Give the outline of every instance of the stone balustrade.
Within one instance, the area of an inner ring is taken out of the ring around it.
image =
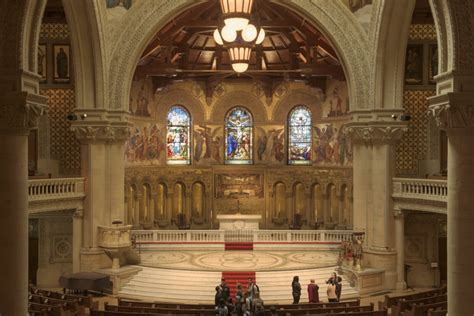
[[[34,179],[28,181],[28,197],[29,201],[42,200],[62,198],[77,197],[84,197],[84,178],[54,178],[52,179]]]
[[[180,230],[133,230],[132,235],[137,243],[154,243],[152,242],[177,243],[183,242],[190,243],[217,242],[224,242],[228,241],[237,242],[241,241],[244,242],[294,242],[299,243],[310,242],[333,243],[339,243],[347,240],[351,240],[353,232],[352,230],[254,230],[234,231],[212,230],[190,230],[186,231]]]
[[[394,205],[395,209],[401,209],[436,212],[441,213],[446,213],[447,205],[447,197],[448,193],[447,180],[427,179],[403,178],[393,178],[393,190],[392,197],[394,201]]]
[[[46,179],[32,179],[28,180],[28,196],[29,210],[30,214],[53,211],[70,210],[83,210],[84,208],[83,201],[85,197],[85,191],[84,187],[85,183],[84,178],[50,178]]]

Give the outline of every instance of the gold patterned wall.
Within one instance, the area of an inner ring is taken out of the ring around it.
[[[65,117],[72,112],[75,106],[75,96],[74,89],[70,88],[62,88],[60,89],[45,89],[42,91],[48,98],[48,115],[50,122],[50,138],[51,158],[59,161],[59,173],[62,175],[79,175],[81,166],[80,157],[80,145],[74,134],[70,129],[70,123]]]
[[[437,37],[435,25],[431,24],[411,24],[409,30],[409,40],[432,40],[436,41]]]

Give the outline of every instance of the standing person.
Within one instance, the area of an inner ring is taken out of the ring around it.
[[[333,281],[332,281],[328,283],[327,293],[328,301],[331,302],[337,302],[336,287]]]
[[[237,283],[236,287],[235,302],[235,309],[237,316],[242,316],[243,313],[242,308],[242,304],[245,303],[244,300],[242,289],[242,287],[240,283]]]
[[[217,306],[216,307],[216,315],[221,316],[225,316],[229,315],[228,308],[225,303],[224,299],[220,299],[220,300]]]
[[[311,279],[310,282],[307,287],[309,304],[310,303],[319,303],[319,286],[316,284],[314,279]]]
[[[257,315],[257,311],[261,310],[263,313],[263,309],[264,303],[260,296],[259,292],[257,292],[254,294],[252,310],[255,315]]]
[[[336,280],[336,282],[335,286],[336,286],[335,290],[337,298],[338,303],[340,300],[341,295],[342,291],[342,279],[339,275]]]
[[[299,278],[298,276],[294,276],[292,283],[292,287],[293,303],[291,304],[298,304],[300,299],[301,293],[301,285],[299,282]]]
[[[221,290],[222,294],[221,295],[226,303],[230,295],[230,290],[226,283],[224,278],[221,278],[221,282],[219,286]]]
[[[215,298],[215,306],[217,307],[219,303],[222,298],[222,294],[220,286],[216,286],[215,291],[216,289]]]
[[[253,282],[252,278],[248,278],[247,297],[246,302],[247,300],[247,305],[250,310],[253,310],[253,299],[255,298],[256,294],[259,294],[259,288],[257,284]]]

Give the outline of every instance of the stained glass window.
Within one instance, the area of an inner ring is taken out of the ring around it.
[[[312,130],[311,114],[307,107],[303,106],[297,106],[289,113],[288,126],[288,133],[289,137],[288,148],[288,163],[296,165],[301,164],[311,164],[311,148]]]
[[[173,106],[169,111],[167,115],[167,160],[168,164],[190,164],[190,133],[191,119],[187,110],[180,106]]]
[[[230,164],[252,164],[252,135],[253,123],[251,114],[245,109],[240,107],[237,107],[230,110],[225,119],[225,163]]]

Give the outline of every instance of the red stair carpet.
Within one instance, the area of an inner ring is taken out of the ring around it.
[[[222,272],[222,276],[230,289],[230,296],[234,302],[235,300],[236,286],[238,282],[242,285],[242,289],[244,293],[245,292],[247,288],[248,282],[248,278],[252,278],[256,284],[256,273],[254,272]]]
[[[253,250],[253,242],[225,242],[225,250]]]

